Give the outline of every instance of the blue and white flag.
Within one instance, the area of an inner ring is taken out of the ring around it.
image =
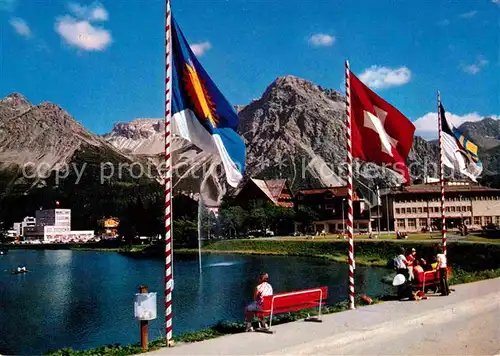
[[[231,186],[236,187],[244,175],[246,150],[243,139],[237,132],[237,127],[239,122],[237,114],[232,105],[228,102],[205,71],[195,56],[176,21],[172,18],[172,120],[174,132],[201,149],[220,156],[226,173],[227,181]]]
[[[478,146],[466,138],[458,129],[454,127],[452,123],[447,120],[445,110],[442,104],[440,102],[439,107],[441,118],[442,141],[443,151],[443,164],[453,170],[455,170],[467,176],[474,181],[481,174],[483,167],[478,155]]]

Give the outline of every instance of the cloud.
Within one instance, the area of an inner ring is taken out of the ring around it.
[[[492,0],[493,3],[499,5],[500,7],[500,0]]]
[[[477,10],[473,10],[468,12],[460,14],[458,17],[464,19],[468,19],[472,18],[476,16],[478,12]]]
[[[488,60],[481,56],[478,56],[478,58],[476,62],[472,64],[464,65],[461,66],[463,71],[468,74],[473,75],[477,74],[479,72],[488,64]]]
[[[451,24],[449,23],[451,23],[449,19],[444,19],[442,20],[437,22],[437,25],[440,26],[447,26]]]
[[[433,112],[430,112],[419,118],[414,121],[413,122],[416,128],[416,135],[422,136],[426,139],[433,139],[437,138],[438,134],[437,113]],[[446,115],[447,119],[456,127],[458,127],[465,122],[471,121],[472,122],[480,121],[485,117],[490,117],[496,120],[500,120],[500,115],[489,115],[485,116],[481,115],[476,112],[471,113],[463,115],[457,115],[447,112]]]
[[[474,75],[478,73],[481,69],[480,66],[479,66],[475,64],[470,64],[472,65],[466,65],[462,67],[463,71],[469,74]]]
[[[319,47],[325,47],[332,46],[334,43],[336,39],[335,37],[327,34],[321,33],[316,33],[318,34],[314,34],[309,37],[308,41],[312,46]]]
[[[71,2],[68,4],[68,8],[73,15],[83,20],[94,21],[108,21],[109,15],[107,11],[101,3],[96,2],[89,6],[81,5],[77,3]]]
[[[23,19],[19,18],[12,18],[9,22],[16,32],[16,33],[25,38],[29,38],[33,35],[28,25]]]
[[[56,20],[55,28],[56,32],[65,40],[65,42],[71,45],[87,51],[103,51],[112,41],[111,33],[105,29],[93,26],[89,21],[83,20],[78,20],[68,15],[67,15]]]
[[[0,0],[0,11],[13,11],[17,3],[17,0]]]
[[[190,46],[194,54],[199,57],[203,56],[208,50],[212,48],[212,46],[210,42],[206,41],[205,42],[195,43],[191,45]]]
[[[379,66],[374,65],[366,70],[361,74],[359,78],[367,85],[372,88],[377,89],[382,89],[396,86],[400,86],[405,84],[409,82],[411,78],[411,73],[410,69],[405,66],[393,69],[387,67]]]

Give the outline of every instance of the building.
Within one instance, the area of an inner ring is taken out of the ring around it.
[[[267,180],[263,180],[252,178],[250,178],[237,194],[234,199],[237,204],[243,207],[247,207],[250,202],[254,201],[265,202],[269,202],[277,206],[288,208],[293,208],[294,204],[292,194],[286,179]]]
[[[382,224],[388,221],[390,229],[409,232],[415,232],[424,230],[430,227],[433,231],[441,229],[441,197],[440,182],[432,183],[411,185],[390,191],[387,197],[382,197],[383,212],[390,215],[382,217]],[[462,223],[471,228],[480,228],[491,223],[500,224],[500,189],[494,189],[467,182],[445,182],[445,203],[447,228],[458,228]]]
[[[36,220],[36,225],[24,228],[24,238],[31,240],[39,240],[45,242],[69,242],[73,241],[84,242],[94,237],[94,231],[71,231],[71,209],[49,209],[45,210],[39,210],[35,212]]]
[[[15,223],[13,224],[13,228],[16,232],[16,236],[23,236],[24,234],[24,229],[27,227],[34,227],[36,224],[36,218],[28,216],[24,218],[22,222]]]
[[[308,189],[299,190],[295,195],[295,208],[298,214],[302,207],[306,207],[313,212],[315,219],[309,223],[313,226],[315,232],[337,233],[346,231],[347,226],[347,203],[348,191],[346,186],[342,187],[331,187]],[[354,230],[360,232],[366,232],[371,231],[370,223],[373,219],[370,216],[370,210],[368,204],[354,192],[353,195]],[[300,222],[296,222],[296,231],[308,228]]]
[[[104,218],[100,220],[98,220],[98,225],[101,231],[100,232],[104,238],[116,238],[118,234],[118,230],[119,224],[120,222],[118,218],[112,217],[108,217],[110,218]]]

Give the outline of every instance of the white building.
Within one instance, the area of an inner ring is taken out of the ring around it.
[[[36,218],[28,216],[24,218],[22,222],[14,223],[13,228],[16,232],[16,236],[23,236],[24,234],[24,229],[27,227],[35,227],[36,225]]]
[[[36,211],[36,225],[34,226],[25,228],[25,237],[32,239],[38,239],[44,242],[85,242],[94,237],[94,231],[71,231],[71,209],[48,209],[46,210],[40,210]]]

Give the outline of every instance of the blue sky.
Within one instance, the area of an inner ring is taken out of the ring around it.
[[[349,58],[353,72],[414,121],[421,135],[432,136],[436,88],[441,90],[443,102],[457,124],[464,120],[476,120],[485,115],[500,115],[500,0],[430,1],[314,0],[252,0],[173,0],[173,11],[188,40],[195,48],[203,65],[232,104],[245,104],[258,97],[276,77],[289,74],[308,79],[322,86],[339,89],[343,79],[343,60]],[[123,1],[102,0],[98,2],[64,1],[0,0],[0,98],[16,91],[21,93],[34,103],[49,101],[59,104],[92,131],[101,134],[110,131],[114,123],[141,117],[163,117],[163,42],[164,2],[159,0]]]

